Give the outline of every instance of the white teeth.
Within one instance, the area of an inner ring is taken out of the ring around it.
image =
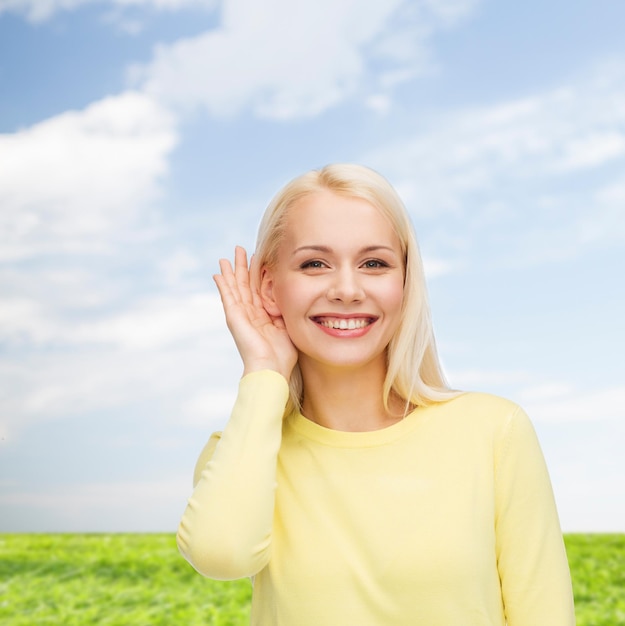
[[[328,328],[346,330],[351,330],[363,328],[370,323],[368,319],[359,319],[351,318],[349,319],[332,319],[334,320],[327,319],[321,320],[320,324]]]

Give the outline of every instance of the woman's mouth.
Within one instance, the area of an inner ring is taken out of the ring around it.
[[[353,330],[362,329],[368,326],[374,322],[376,318],[368,317],[353,317],[347,318],[327,317],[314,317],[311,319],[318,324],[325,328],[337,330]]]

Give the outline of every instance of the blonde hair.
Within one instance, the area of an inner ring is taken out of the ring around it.
[[[436,348],[423,266],[414,230],[406,209],[395,190],[385,178],[370,168],[353,164],[333,164],[306,173],[287,183],[270,202],[261,221],[258,233],[255,256],[259,273],[265,267],[271,267],[277,262],[278,250],[284,235],[286,219],[289,209],[304,197],[322,190],[328,190],[339,195],[362,199],[379,209],[391,223],[400,240],[405,262],[405,282],[400,325],[387,350],[387,372],[383,389],[384,406],[388,409],[389,396],[393,393],[405,401],[406,407],[427,405],[449,399],[458,393],[450,389],[443,375]],[[301,409],[303,382],[300,370],[296,364],[290,379],[290,399],[285,412]]]

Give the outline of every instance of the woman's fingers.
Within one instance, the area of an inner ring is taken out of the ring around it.
[[[256,322],[267,315],[258,292],[255,265],[253,256],[248,269],[247,254],[244,248],[237,246],[235,249],[234,268],[228,259],[219,259],[219,265],[221,272],[213,277],[219,290],[225,308],[228,309],[240,305],[246,313],[247,318]]]
[[[242,301],[248,304],[252,304],[252,295],[250,289],[250,275],[247,258],[247,254],[244,248],[237,246],[235,249],[235,268],[234,272],[238,290]]]
[[[235,274],[239,277],[243,278],[247,275],[248,271],[247,256],[246,250],[240,246],[236,246],[234,259],[235,265]]]
[[[225,259],[220,259],[219,263],[221,274],[214,275],[214,279],[218,287],[224,305],[231,305],[241,301],[239,296],[235,278],[230,262]]]
[[[250,268],[249,272],[250,276],[250,289],[252,298],[252,302],[253,306],[257,308],[264,309],[260,295],[260,290],[259,277],[257,265],[257,259],[253,254],[250,261]]]

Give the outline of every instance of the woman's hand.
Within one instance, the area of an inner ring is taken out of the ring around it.
[[[233,337],[244,364],[244,375],[256,371],[267,369],[276,370],[288,380],[297,360],[297,350],[289,338],[282,317],[271,317],[263,306],[259,292],[254,280],[257,274],[254,270],[254,257],[248,270],[246,250],[237,246],[235,250],[234,272],[229,261],[224,259],[219,260],[221,273],[214,276],[222,301],[228,327]]]

